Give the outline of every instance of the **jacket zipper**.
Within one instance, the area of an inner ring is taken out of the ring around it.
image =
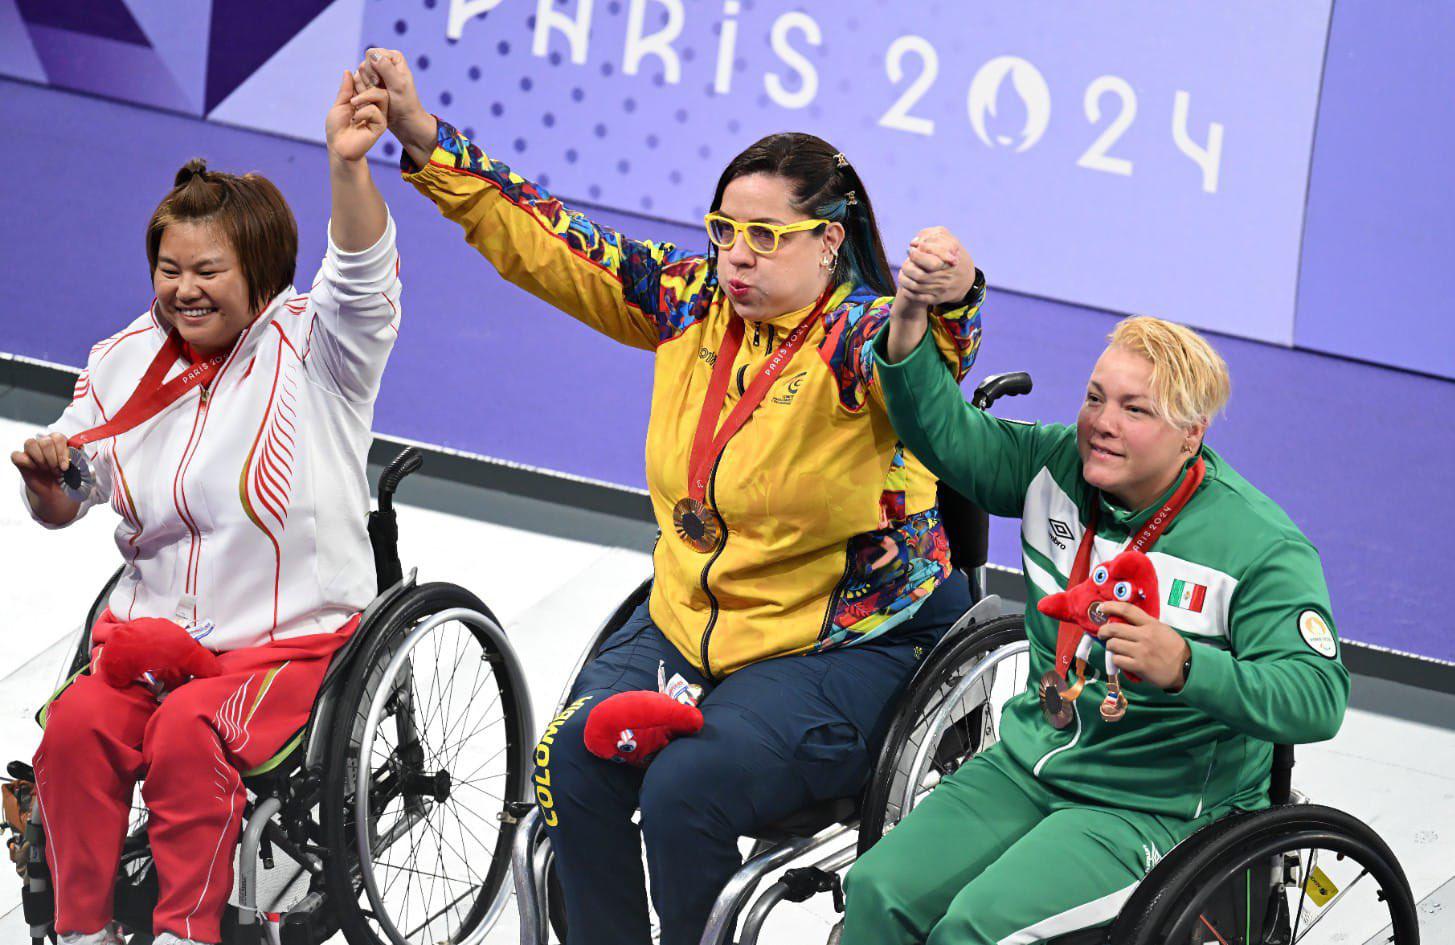
[[[728,539],[727,523],[723,519],[723,529],[722,540],[702,569],[700,577],[700,586],[708,598],[710,605],[709,619],[700,640],[700,654],[703,675],[710,680],[715,680],[715,675],[712,671],[709,656],[710,637],[719,614],[719,603],[709,586],[709,571],[724,550]],[[710,472],[707,497],[709,505],[721,520],[721,513],[717,511],[715,501],[715,477],[722,460],[721,453]]]
[[[853,558],[850,551],[846,546],[845,553],[845,564],[843,573],[832,591],[818,638],[821,642],[828,636],[833,615],[837,604],[841,598],[843,590],[851,573]]]
[[[204,425],[209,406],[208,389],[204,386],[201,390],[194,422],[193,432],[184,448],[178,471],[176,491],[182,502],[173,502],[189,531],[190,538],[188,571],[183,586],[189,593],[191,589],[191,563],[195,554],[200,555],[201,532],[187,509],[184,468],[189,463],[189,454],[196,453],[193,448],[194,440],[200,444],[200,430]]]

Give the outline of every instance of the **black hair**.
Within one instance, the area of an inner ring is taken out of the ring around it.
[[[782,177],[792,184],[791,206],[800,213],[841,223],[846,233],[833,273],[835,283],[850,281],[871,287],[882,296],[895,295],[895,285],[869,197],[860,177],[845,157],[824,140],[808,133],[788,132],[766,136],[737,155],[722,172],[709,209],[719,211],[727,184],[740,177],[760,173]],[[714,261],[717,250],[711,250]]]
[[[250,313],[259,314],[273,298],[290,286],[294,279],[297,255],[297,223],[285,199],[272,182],[258,174],[237,175],[209,170],[204,159],[193,159],[176,172],[173,189],[163,198],[149,221],[146,236],[146,248],[151,274],[157,270],[160,242],[166,227],[174,223],[214,222],[229,241],[238,258],[247,285]]]

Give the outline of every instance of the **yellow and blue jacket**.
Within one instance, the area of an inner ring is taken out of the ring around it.
[[[672,507],[687,494],[688,456],[711,373],[732,315],[708,258],[665,243],[632,240],[590,220],[487,154],[442,120],[428,167],[404,166],[406,179],[464,229],[466,239],[508,280],[620,343],[655,352],[655,373],[646,448],[646,475],[654,513],[663,535],[655,546],[651,617],[670,641],[705,675],[718,678],[762,659],[856,644],[886,633],[912,616],[919,604],[950,572],[948,547],[936,504],[936,479],[899,442],[887,416],[869,343],[888,319],[891,300],[862,285],[840,284],[792,361],[713,468],[706,499],[726,524],[726,538],[709,554],[694,551],[673,532]],[[934,340],[959,379],[969,370],[978,348],[984,281],[979,277],[964,304],[935,313]],[[783,338],[808,313],[806,309],[747,325],[721,421]]]

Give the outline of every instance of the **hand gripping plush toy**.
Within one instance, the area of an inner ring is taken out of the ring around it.
[[[147,684],[156,692],[174,688],[192,678],[218,676],[222,671],[215,655],[198,642],[194,635],[174,622],[159,618],[139,618],[132,621],[113,625],[102,646],[95,669],[109,685],[119,689],[139,680]]]
[[[688,684],[676,673],[669,682],[665,677],[665,667],[659,664],[659,691],[643,690],[618,693],[604,700],[589,712],[583,734],[585,745],[591,753],[603,759],[645,768],[660,750],[676,737],[695,734],[704,726],[703,715],[696,705],[702,687]]]
[[[1085,684],[1086,662],[1091,653],[1093,640],[1099,638],[1099,629],[1111,619],[1101,609],[1102,602],[1115,600],[1136,605],[1154,619],[1160,616],[1160,604],[1156,571],[1150,559],[1141,551],[1127,550],[1104,564],[1096,566],[1087,580],[1065,591],[1046,596],[1039,601],[1038,608],[1043,614],[1064,622],[1057,643],[1056,674],[1063,676],[1075,657],[1077,681],[1059,696],[1068,703],[1078,697]],[[1108,685],[1107,696],[1099,709],[1107,722],[1119,721],[1125,714],[1128,702],[1121,690],[1120,673],[1113,660],[1111,652],[1106,650],[1104,664]],[[1067,623],[1080,627],[1081,633],[1065,633]],[[1126,680],[1133,683],[1141,681],[1128,671]]]

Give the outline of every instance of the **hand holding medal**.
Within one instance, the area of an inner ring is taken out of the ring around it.
[[[24,478],[30,504],[36,515],[49,524],[59,526],[68,524],[75,518],[81,503],[96,494],[99,486],[82,449],[87,444],[123,433],[150,419],[192,389],[207,386],[227,357],[226,351],[216,354],[206,360],[190,363],[171,380],[164,379],[184,354],[184,342],[174,329],[159,349],[134,391],[108,422],[70,437],[57,433],[46,434],[26,441],[24,451],[12,453],[12,460]]]
[[[1102,610],[1115,621],[1102,628],[1100,638],[1112,654],[1115,663],[1121,671],[1134,673],[1149,683],[1165,690],[1177,690],[1183,685],[1182,668],[1190,649],[1189,644],[1170,626],[1150,616],[1139,607],[1116,601],[1102,603]]]
[[[89,484],[94,485],[94,480],[87,481],[88,469],[82,469],[75,456],[79,452],[70,448],[63,433],[50,433],[27,439],[21,450],[11,453],[11,460],[21,474],[31,506],[37,516],[51,525],[65,525],[75,517],[79,504],[86,496],[85,488]]]

